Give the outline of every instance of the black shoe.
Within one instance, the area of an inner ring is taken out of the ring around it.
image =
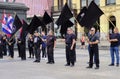
[[[95,67],[95,69],[99,69],[99,67]]]
[[[49,62],[46,64],[54,64],[54,62]]]
[[[23,61],[27,59],[21,59]]]
[[[73,63],[71,66],[70,64],[70,67],[74,67]]]
[[[56,62],[50,62],[50,64],[54,64]]]
[[[45,63],[48,64],[50,64],[50,62]]]
[[[119,64],[116,64],[116,67],[119,67]]]
[[[89,66],[85,68],[92,69],[90,68],[93,68]]]
[[[70,64],[65,64],[65,66],[70,66]]]
[[[37,60],[37,64],[38,63],[41,61]]]
[[[109,66],[114,66],[114,64],[110,64]]]
[[[37,62],[37,60],[33,61],[36,62]]]
[[[27,58],[32,58],[30,57],[29,57]]]
[[[34,62],[39,63],[40,61],[39,60],[35,60]]]

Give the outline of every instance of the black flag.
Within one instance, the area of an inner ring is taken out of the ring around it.
[[[63,24],[62,23],[60,31],[60,32],[63,39],[65,37],[62,35],[66,35],[67,31],[68,26],[69,27],[71,27],[75,24],[73,23],[69,20],[67,21]]]
[[[42,20],[45,24],[46,25],[54,21],[53,20],[50,16],[49,16],[47,12],[45,11],[43,18],[43,20]]]
[[[63,24],[71,18],[73,17],[73,15],[70,9],[67,4],[68,3],[66,3],[62,10],[60,15],[57,21],[56,22],[57,25],[59,26]]]
[[[16,32],[22,27],[22,25],[21,21],[17,15],[16,14],[13,24],[12,33],[11,37],[13,37]]]
[[[94,23],[98,20],[101,15],[104,14],[102,10],[96,5],[94,1],[92,1],[89,6],[87,11],[86,12],[86,13],[83,17],[80,22],[81,26],[90,27],[92,27]]]
[[[44,26],[44,24],[35,14],[30,24],[27,29],[28,32],[32,34],[33,34],[36,29],[40,26]]]
[[[22,22],[22,30],[20,36],[21,39],[25,40],[26,37],[28,33],[27,31],[28,25],[26,21],[24,19]]]
[[[82,19],[86,13],[87,9],[86,7],[83,7],[78,15],[77,14],[76,20],[77,20],[80,25],[82,23],[80,23]]]

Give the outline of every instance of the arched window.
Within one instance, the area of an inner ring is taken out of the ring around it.
[[[116,0],[106,0],[106,5],[116,4]]]
[[[115,16],[111,16],[108,18],[112,21],[110,22],[109,23],[109,31],[110,29],[112,33],[113,31],[113,30],[116,25],[116,17]],[[112,22],[112,23],[111,24],[111,22]]]

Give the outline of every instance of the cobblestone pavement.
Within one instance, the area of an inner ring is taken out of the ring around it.
[[[87,61],[88,63],[88,51],[84,49],[78,49],[76,50],[77,54],[77,61],[74,67],[65,67],[64,64],[66,63],[65,58],[65,49],[60,48],[56,48],[55,51],[55,64],[46,64],[47,60],[43,59],[42,58],[40,63],[33,63],[34,59],[29,59],[28,57],[26,61],[21,61],[20,58],[17,57],[17,51],[15,51],[15,58],[13,59],[9,59],[9,57],[4,57],[4,59],[1,59],[0,62],[0,79],[120,79],[120,67],[112,66],[114,67],[109,67],[108,64],[110,64],[110,59],[109,50],[100,50],[100,68],[99,70],[91,69],[86,69],[86,66],[88,66]],[[27,57],[28,55],[28,50],[27,52]]]

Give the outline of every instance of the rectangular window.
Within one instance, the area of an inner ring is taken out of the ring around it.
[[[87,6],[87,0],[81,0],[81,7]]]
[[[94,1],[98,6],[100,4],[100,0],[88,0],[88,5],[92,2],[90,1]]]
[[[117,3],[116,2],[116,0],[106,0],[106,4],[109,5]]]
[[[63,6],[63,0],[58,0],[58,10],[61,10]]]
[[[100,0],[81,0],[81,7],[88,6],[90,6],[88,5],[92,2],[90,1],[94,1],[97,5],[100,5]]]

